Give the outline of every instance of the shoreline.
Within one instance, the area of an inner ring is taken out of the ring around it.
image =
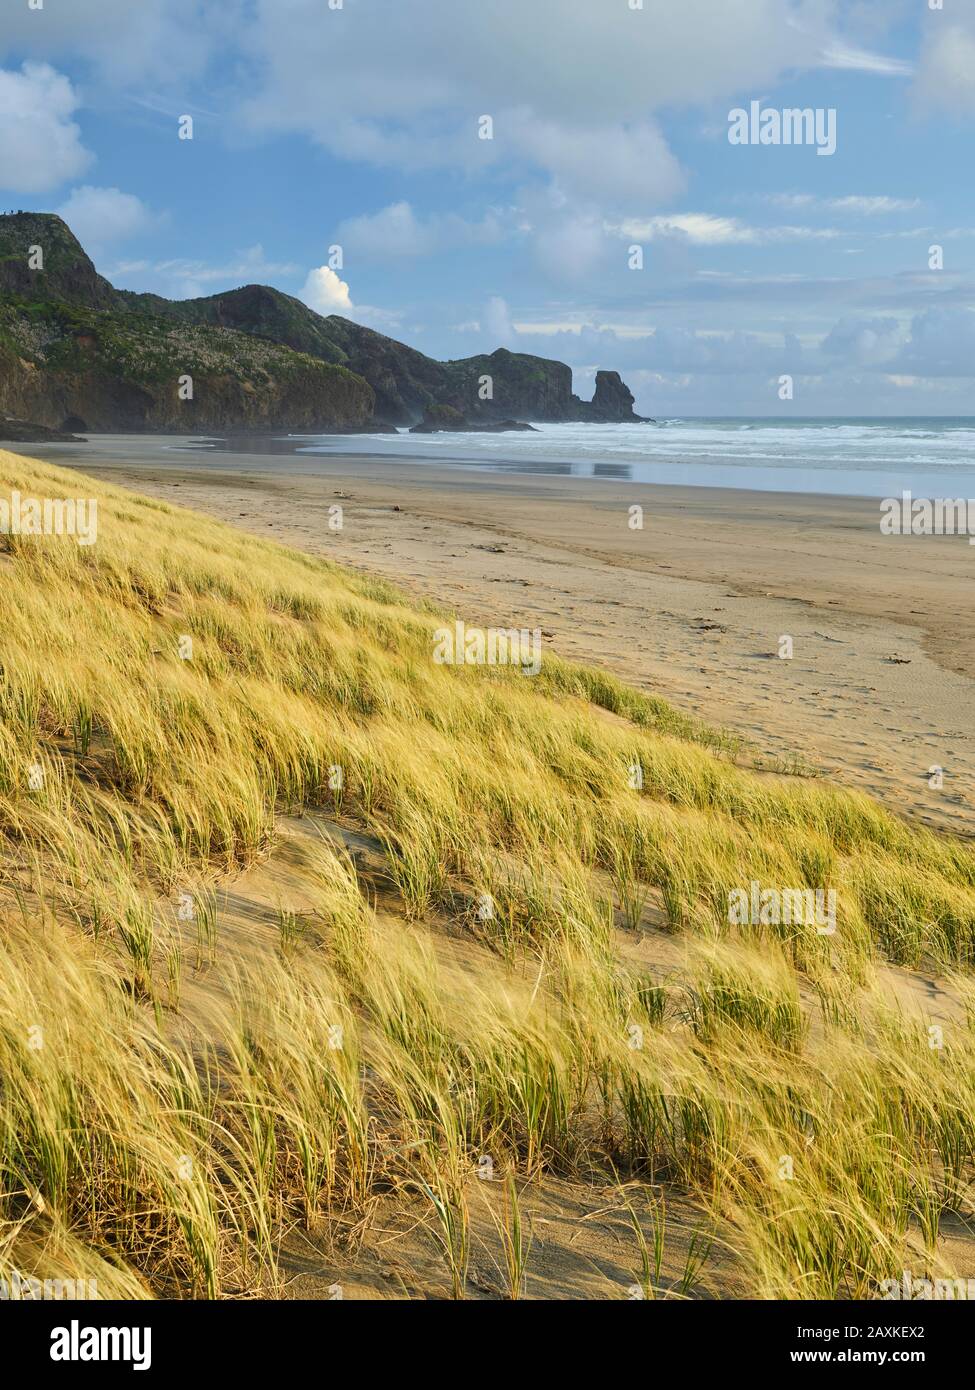
[[[602,666],[707,721],[741,733],[773,769],[807,768],[879,797],[889,809],[934,828],[975,835],[975,638],[969,612],[973,550],[958,537],[883,537],[876,501],[844,496],[763,492],[463,469],[364,455],[313,455],[314,472],[254,454],[202,452],[136,462],[131,438],[115,448],[22,446],[15,451],[72,467],[378,576],[484,626],[540,628],[549,647],[566,658]],[[629,507],[643,506],[643,531],[629,529]],[[793,660],[778,660],[779,638],[793,637]],[[328,529],[329,508],[343,506],[342,531]],[[933,766],[944,768],[943,786],[929,786]]]
[[[591,442],[550,436],[551,455],[516,448],[509,456],[499,436],[483,432],[432,432],[419,437],[395,428],[380,434],[363,431],[305,434],[254,431],[188,434],[155,433],[91,435],[77,443],[9,443],[14,451],[50,449],[52,461],[83,464],[85,458],[109,465],[133,460],[166,468],[179,467],[182,459],[213,460],[211,467],[251,467],[253,459],[291,472],[314,475],[326,472],[331,464],[353,462],[372,468],[421,466],[440,470],[447,476],[475,473],[531,479],[564,479],[603,487],[609,484],[790,498],[801,497],[872,502],[876,506],[909,490],[917,497],[975,493],[975,464],[885,459],[883,468],[862,468],[854,448],[841,465],[781,454],[774,465],[739,453],[697,453],[694,447],[673,439],[662,452],[625,450],[607,453],[598,426],[584,426],[594,434]],[[540,436],[563,426],[540,426]]]
[[[547,491],[564,485],[566,500],[592,487],[591,501],[598,502],[609,489],[636,489],[681,502],[706,497],[734,504],[738,513],[746,513],[749,503],[806,506],[821,504],[831,511],[857,505],[880,523],[880,494],[744,487],[635,479],[620,476],[572,474],[570,464],[553,461],[547,468],[529,469],[516,459],[508,467],[480,459],[449,459],[429,454],[396,455],[389,453],[346,452],[297,453],[290,449],[268,450],[266,433],[231,435],[235,448],[190,448],[184,443],[188,436],[158,435],[91,436],[94,444],[0,442],[2,450],[95,475],[116,470],[141,474],[150,469],[211,476],[256,474],[270,478],[334,478],[347,482],[362,465],[375,475],[360,481],[448,488],[469,475],[479,480],[517,479],[528,488],[534,485]],[[132,452],[147,444],[156,448],[151,457],[132,458]],[[217,436],[198,435],[191,438],[205,440]],[[247,448],[251,441],[263,447]]]

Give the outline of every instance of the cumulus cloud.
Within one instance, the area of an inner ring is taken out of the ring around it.
[[[349,315],[353,308],[348,284],[340,278],[334,270],[326,266],[312,268],[298,297],[311,308],[322,315],[337,314]]]
[[[844,318],[835,325],[819,345],[823,359],[831,358],[844,369],[856,367],[910,379],[915,383],[954,377],[971,381],[975,376],[975,309],[956,307],[936,307],[917,313],[905,321],[889,317]]]
[[[853,319],[845,318],[836,324],[821,343],[821,351],[826,355],[841,358],[844,362],[861,366],[875,366],[890,364],[904,345],[904,332],[899,320],[889,317],[877,317],[868,319]]]
[[[916,315],[912,321],[909,337],[895,361],[893,369],[921,376],[956,376],[970,379],[975,377],[975,310],[964,308],[936,308]]]
[[[0,188],[14,192],[35,194],[46,192],[83,173],[94,158],[82,145],[80,127],[71,119],[80,102],[69,79],[45,63],[25,62],[20,71],[0,70],[0,123],[3,129],[3,139],[0,143]]]
[[[74,189],[57,210],[84,246],[92,248],[127,239],[149,230],[156,221],[155,215],[137,196],[123,192],[116,188],[107,188],[85,185]]]

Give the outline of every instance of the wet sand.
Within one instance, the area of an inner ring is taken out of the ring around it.
[[[81,446],[18,446],[18,452],[85,469],[99,477],[221,518],[236,526],[345,563],[448,605],[473,625],[542,628],[544,645],[566,657],[599,664],[701,717],[742,733],[771,765],[808,768],[879,796],[891,809],[930,825],[975,835],[975,629],[971,617],[975,552],[961,537],[882,537],[875,500],[678,487],[453,468],[359,455],[275,458],[258,452],[162,453],[163,440],[118,437]],[[343,507],[342,531],[329,529],[329,507]],[[780,637],[793,638],[793,660],[779,659]],[[632,506],[643,507],[643,529],[630,527]],[[929,768],[943,767],[943,787],[932,786]]]

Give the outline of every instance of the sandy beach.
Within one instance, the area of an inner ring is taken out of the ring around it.
[[[295,472],[293,461],[249,453],[163,454],[160,440],[119,437],[76,448],[20,446],[20,452],[87,469],[96,476],[195,509],[245,529],[394,581],[408,591],[448,605],[473,625],[541,628],[545,646],[566,657],[596,663],[702,717],[743,734],[770,768],[814,772],[877,795],[892,809],[933,827],[975,833],[975,636],[969,612],[975,554],[962,537],[882,537],[877,503],[864,499],[657,486],[452,468],[362,456],[316,456],[313,472]],[[329,529],[329,507],[342,506],[342,530]],[[783,635],[793,637],[793,660],[777,656]],[[629,508],[643,507],[643,530],[631,529]],[[929,769],[944,768],[941,787]]]

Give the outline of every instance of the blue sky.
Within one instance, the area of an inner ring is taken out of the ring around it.
[[[405,340],[439,358],[507,347],[568,360],[585,395],[597,368],[620,369],[647,414],[975,414],[975,197],[971,177],[975,111],[975,0],[812,0],[627,0],[177,0],[14,0],[3,0],[0,56],[0,206],[61,211],[115,284],[181,298],[261,281]],[[836,109],[836,153],[824,157],[809,145],[731,145],[728,113],[755,100],[765,109]],[[193,115],[193,140],[178,139],[179,117]],[[779,400],[782,375],[794,377],[794,399]],[[479,118],[491,116],[493,139],[479,139]],[[931,246],[943,247],[943,269],[930,269]],[[630,268],[632,246],[643,249],[643,269]],[[341,269],[328,266],[333,245],[342,246]]]

